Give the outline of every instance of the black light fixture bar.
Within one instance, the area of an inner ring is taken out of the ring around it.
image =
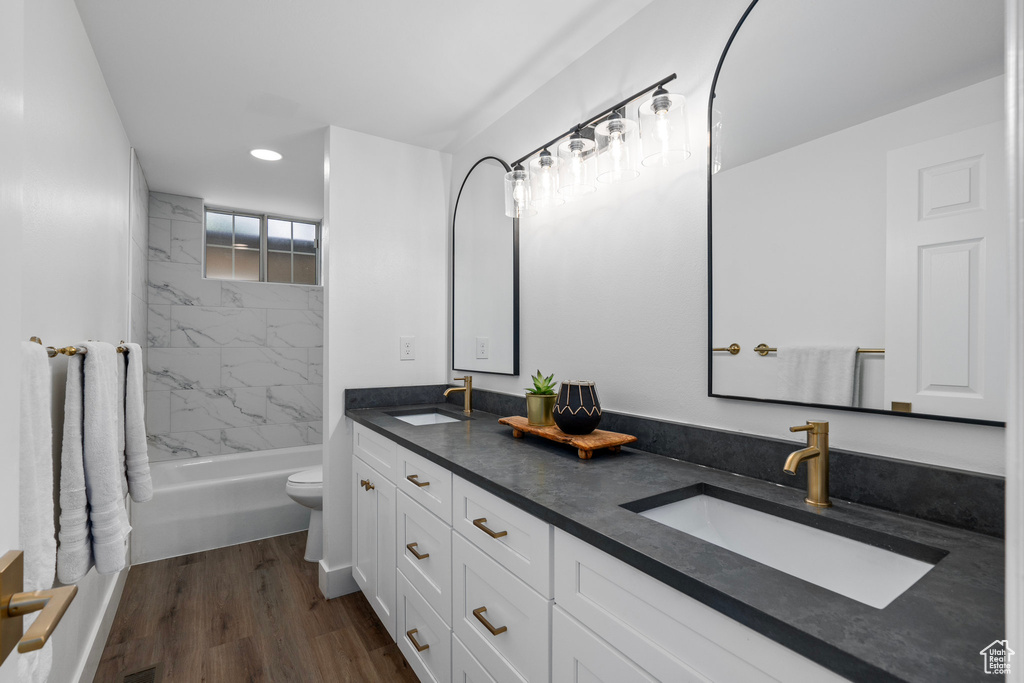
[[[582,123],[575,125],[566,132],[531,151],[511,164],[514,167],[522,163],[539,152],[550,147],[559,141],[568,136],[578,129],[583,129],[595,123],[612,112],[623,107],[644,94],[657,88],[661,87],[675,79],[678,76],[674,73],[659,81],[635,93],[629,97],[614,105],[606,109]]]

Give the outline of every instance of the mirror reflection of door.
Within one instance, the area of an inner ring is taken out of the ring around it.
[[[741,353],[711,352],[711,394],[886,411],[893,410],[997,423],[1005,418],[1003,388],[996,379],[1005,371],[1001,312],[1005,295],[1005,273],[997,257],[1005,241],[1003,5],[965,0],[833,0],[757,0],[723,59],[715,88],[710,248],[712,348],[740,344]],[[857,381],[848,403],[790,394],[793,364],[780,362],[780,355],[839,348],[885,351],[840,355]],[[780,351],[761,356],[751,350],[760,343]]]
[[[458,195],[454,216],[453,307],[453,370],[518,375],[518,253],[517,222],[505,216],[504,199],[504,177],[509,168],[505,162],[493,157],[485,157],[476,163],[468,173]]]

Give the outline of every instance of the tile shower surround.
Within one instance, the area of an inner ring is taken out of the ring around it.
[[[147,419],[151,461],[317,444],[322,442],[323,297],[321,287],[203,279],[202,272],[203,200],[152,192],[149,201]]]

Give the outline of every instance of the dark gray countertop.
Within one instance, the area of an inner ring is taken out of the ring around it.
[[[580,460],[574,449],[530,436],[514,440],[509,427],[497,423],[498,416],[476,410],[470,421],[412,427],[387,413],[404,409],[453,411],[450,403],[349,410],[346,416],[542,519],[834,671],[854,681],[947,681],[994,680],[983,672],[981,649],[1004,636],[1004,546],[998,539],[834,499],[834,508],[812,511],[794,489],[627,448],[617,455],[598,451],[591,460]],[[700,482],[783,505],[797,514],[817,515],[825,523],[844,522],[949,552],[929,573],[881,611],[791,576],[624,509],[619,505]]]

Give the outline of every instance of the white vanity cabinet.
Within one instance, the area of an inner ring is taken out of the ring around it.
[[[673,588],[455,475],[444,468],[356,424],[353,463],[354,495],[353,574],[365,596],[423,683],[592,683],[812,681],[834,683],[845,679]]]
[[[356,456],[353,461],[353,574],[355,580],[392,638],[396,632],[395,608],[396,590],[396,488],[394,483]]]

